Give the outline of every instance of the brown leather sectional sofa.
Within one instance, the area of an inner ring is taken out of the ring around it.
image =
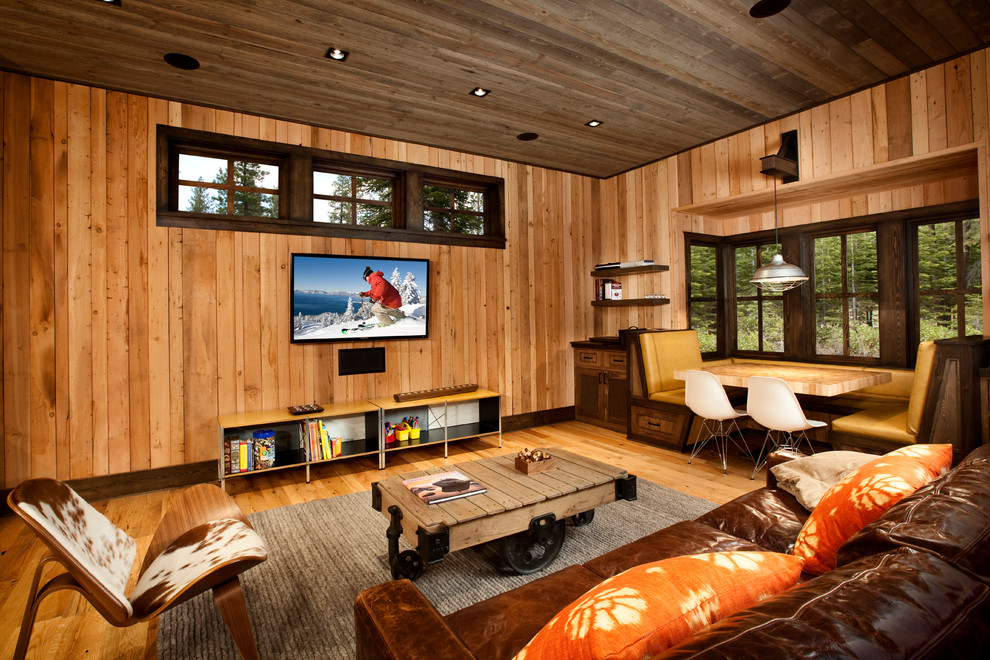
[[[990,641],[990,445],[973,450],[957,467],[892,507],[885,515],[856,534],[840,549],[838,567],[711,625],[667,651],[661,658],[760,658],[985,658]],[[364,659],[510,659],[559,611],[604,579],[636,565],[679,555],[732,550],[765,550],[789,552],[808,514],[792,496],[778,489],[768,472],[768,486],[742,496],[698,518],[670,526],[581,565],[572,566],[443,617],[408,580],[388,582],[360,593],[354,603],[358,658]]]

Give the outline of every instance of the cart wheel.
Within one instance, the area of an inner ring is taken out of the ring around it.
[[[413,550],[404,550],[392,561],[391,572],[393,579],[405,579],[416,580],[424,573],[424,566],[419,553]]]
[[[573,526],[578,527],[584,526],[589,524],[593,521],[595,513],[594,509],[587,511],[571,516],[571,521]]]
[[[564,539],[566,525],[564,520],[547,522],[547,529],[538,530],[532,529],[525,531],[500,539],[499,544],[500,553],[512,570],[519,574],[524,575],[533,573],[543,569],[553,561],[559,553]]]

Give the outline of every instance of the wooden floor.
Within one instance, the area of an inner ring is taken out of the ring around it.
[[[569,422],[503,434],[502,450],[494,438],[467,440],[450,445],[450,457],[444,460],[441,446],[390,453],[385,471],[377,470],[377,458],[350,459],[314,467],[310,484],[305,483],[303,469],[284,470],[228,480],[227,489],[246,513],[371,489],[371,483],[402,472],[516,452],[522,449],[557,446],[625,468],[631,474],[720,504],[762,485],[762,473],[755,483],[749,479],[753,463],[748,468],[742,458],[731,458],[728,476],[723,476],[717,459],[706,451],[688,466],[687,455],[628,440],[624,435],[579,422]],[[62,591],[45,600],[39,610],[28,654],[28,658],[156,658],[156,625],[154,621],[117,629],[106,623],[85,600],[72,592]],[[4,516],[0,522],[0,658],[12,657],[33,572],[44,548],[17,517]],[[128,590],[128,594],[136,581],[136,571],[158,523],[174,491],[161,491],[94,503],[97,508],[138,541],[138,557]]]

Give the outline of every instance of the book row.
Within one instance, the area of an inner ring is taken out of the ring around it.
[[[595,282],[596,290],[596,300],[600,301],[605,300],[622,300],[622,283],[615,280],[606,278],[596,278]]]

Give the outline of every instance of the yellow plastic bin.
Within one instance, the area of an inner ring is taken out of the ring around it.
[[[409,443],[410,429],[396,429],[395,433],[396,439],[400,445],[405,445]]]

